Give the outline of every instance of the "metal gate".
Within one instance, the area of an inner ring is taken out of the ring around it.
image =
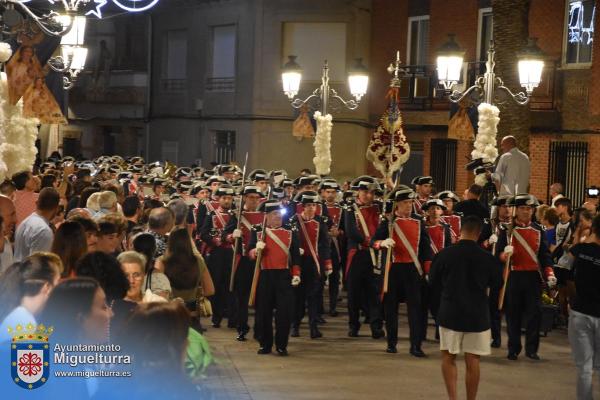
[[[564,195],[571,200],[574,207],[578,207],[584,201],[585,195],[587,168],[588,142],[565,142],[553,141],[550,146],[547,199],[549,200],[549,186],[553,183],[561,183],[564,188]]]
[[[431,139],[430,166],[430,175],[433,177],[437,191],[448,190],[456,191],[456,168],[457,146],[457,140],[453,139]]]

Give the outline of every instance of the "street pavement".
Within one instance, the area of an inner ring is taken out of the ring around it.
[[[235,330],[226,328],[226,323],[219,329],[213,328],[208,321],[202,321],[207,328],[206,336],[214,352],[216,363],[209,371],[205,383],[212,388],[217,399],[284,399],[339,400],[360,399],[445,399],[446,394],[441,372],[441,360],[438,341],[429,340],[422,345],[428,358],[418,359],[409,355],[408,331],[405,306],[401,304],[398,354],[386,354],[386,339],[373,340],[368,327],[364,325],[359,338],[347,338],[347,316],[344,312],[335,318],[326,316],[327,323],[321,326],[323,339],[310,340],[306,323],[301,328],[301,338],[290,338],[289,357],[274,355],[257,355],[258,343],[250,338],[245,342],[237,342]],[[523,400],[529,399],[560,400],[575,399],[576,373],[565,328],[560,328],[549,332],[547,337],[541,338],[540,355],[542,361],[531,361],[522,354],[517,362],[507,360],[506,335],[501,349],[493,349],[492,355],[481,359],[481,377],[478,398],[488,400],[498,399]],[[463,357],[456,358],[459,371],[459,398],[465,398]],[[595,376],[595,397],[600,397],[600,387]],[[434,327],[430,325],[428,338],[433,338]]]

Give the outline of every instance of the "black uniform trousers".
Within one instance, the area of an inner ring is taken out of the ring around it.
[[[228,324],[235,326],[236,311],[237,307],[235,300],[235,296],[229,291],[229,287],[232,263],[233,251],[231,248],[227,248],[217,247],[212,250],[207,260],[208,267],[215,287],[215,294],[210,299],[213,309],[213,313],[212,320],[213,324],[220,324],[226,313],[228,317]]]
[[[337,307],[337,303],[339,295],[339,289],[341,269],[341,262],[340,257],[336,248],[332,240],[331,245],[331,249],[332,273],[328,276],[329,282],[329,311],[335,311]]]
[[[411,345],[420,347],[423,338],[422,327],[422,295],[423,281],[413,263],[395,263],[390,266],[388,281],[388,290],[383,299],[386,331],[388,344],[390,346],[396,346],[398,339],[398,305],[404,296],[407,305],[410,340]]]
[[[522,350],[521,339],[521,334],[522,322],[524,322],[526,333],[525,349],[527,354],[537,353],[539,346],[539,333],[541,318],[541,279],[538,271],[511,271],[508,278],[505,301],[506,305],[505,310],[507,324],[508,342],[508,347],[509,353],[519,354]]]
[[[319,314],[319,293],[322,298],[322,280],[321,276],[318,272],[315,262],[311,255],[303,255],[301,263],[301,283],[293,289],[294,297],[294,309],[292,326],[299,327],[301,321],[304,317],[306,308],[308,309],[309,325],[312,327],[317,325],[316,320]]]
[[[261,348],[271,349],[273,345],[273,311],[276,310],[275,315],[275,344],[277,349],[286,349],[288,344],[292,307],[292,296],[291,275],[289,269],[268,269],[261,270],[257,286],[256,301],[256,325],[257,329],[260,333],[259,340]]]
[[[369,313],[369,320],[372,331],[381,329],[383,324],[381,312],[381,303],[379,300],[378,281],[373,271],[374,268],[368,248],[356,252],[353,257],[347,273],[348,306],[349,318],[349,325],[350,329],[359,331],[361,325],[359,319],[360,310],[363,303],[363,299],[366,299]]]
[[[237,309],[237,332],[246,334],[245,333],[249,332],[248,315],[249,306],[248,305],[255,265],[255,261],[250,259],[246,256],[242,256],[238,264],[234,280],[234,290]]]

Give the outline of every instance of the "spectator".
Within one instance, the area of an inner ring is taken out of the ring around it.
[[[140,305],[128,321],[126,327],[128,334],[125,338],[123,349],[128,353],[132,354],[134,362],[133,376],[134,382],[128,382],[117,390],[113,389],[108,393],[126,393],[125,398],[201,398],[197,392],[198,387],[190,384],[184,372],[184,362],[186,354],[187,341],[190,325],[190,316],[186,309],[178,301],[168,303],[152,303]],[[165,378],[157,380],[157,375]]]
[[[551,206],[555,208],[555,201],[559,199],[564,197],[564,189],[562,184],[557,182],[551,185],[549,189],[551,200]]]
[[[500,145],[503,153],[499,160],[495,170],[491,177],[496,184],[499,195],[515,195],[519,193],[528,193],[530,174],[530,161],[527,155],[517,148],[517,142],[514,136],[505,136],[502,140]],[[488,176],[491,174],[488,171]]]
[[[556,247],[556,225],[560,222],[559,216],[555,208],[551,207],[546,209],[541,221],[545,228],[546,236],[548,243],[550,252],[553,252]]]
[[[129,282],[130,287],[124,299],[136,303],[141,303],[143,296],[143,288],[142,284],[145,276],[146,259],[144,255],[133,251],[127,251],[120,254],[117,258]]]
[[[121,244],[120,237],[120,230],[118,225],[113,221],[104,218],[98,221],[98,240],[96,246],[96,250],[101,251],[107,254],[114,255],[118,252]]]
[[[189,208],[185,201],[181,199],[176,199],[170,201],[167,206],[173,213],[174,217],[174,225],[178,228],[182,227],[186,227]]]
[[[592,381],[593,371],[597,368],[600,349],[598,342],[600,335],[600,287],[598,283],[600,279],[600,223],[600,216],[596,216],[593,221],[592,228],[593,236],[585,243],[578,243],[570,249],[570,253],[574,256],[573,271],[576,292],[576,296],[572,304],[568,326],[568,335],[577,371],[577,399],[592,399]]]
[[[546,211],[547,210],[551,207],[550,206],[546,204],[540,204],[542,205],[538,206],[535,212],[535,222],[537,222],[539,224],[543,224],[543,218]]]
[[[72,278],[60,282],[54,289],[50,295],[40,319],[46,325],[55,327],[57,339],[63,343],[101,344],[108,342],[110,322],[113,315],[111,308],[107,304],[107,299],[103,289],[96,280],[89,278]]]
[[[0,217],[0,273],[10,266],[13,262],[13,253],[12,246],[4,228],[4,220],[1,214]]]
[[[114,192],[110,191],[104,191],[99,193],[98,198],[98,208],[99,208],[98,212],[94,215],[94,219],[98,219],[108,214],[117,212],[117,196]]]
[[[482,219],[486,219],[490,217],[490,213],[487,207],[480,202],[479,199],[483,191],[482,187],[476,184],[472,184],[466,191],[466,196],[465,200],[458,202],[453,210],[457,213],[462,214],[463,217],[476,216]]]
[[[140,200],[137,196],[129,196],[124,200],[122,208],[123,213],[127,221],[127,228],[126,232],[128,236],[135,226],[139,224],[140,217],[142,212]]]
[[[58,282],[62,271],[62,266],[60,260],[57,256],[47,253],[36,253],[22,262],[13,264],[0,274],[0,331],[0,343],[10,340],[7,329],[9,327],[14,327],[18,324],[25,326],[30,323],[36,324],[36,318],[44,307],[49,295]]]
[[[12,179],[16,189],[14,196],[14,203],[16,207],[16,219],[17,217],[16,225],[18,226],[30,215],[36,210],[36,203],[39,195],[35,192],[37,184],[31,172],[27,171],[23,171],[13,175]]]
[[[49,224],[58,212],[60,198],[58,192],[53,188],[44,188],[40,193],[37,202],[37,210],[24,220],[18,226],[15,238],[15,261],[21,261],[33,253],[39,251],[50,251],[53,239],[53,231]]]
[[[77,215],[68,219],[71,221],[80,223],[83,227],[85,232],[87,245],[87,251],[92,252],[97,250],[98,234],[98,225],[91,218],[79,215]]]
[[[169,280],[165,274],[154,267],[154,262],[153,257],[156,250],[156,242],[153,235],[147,233],[141,233],[134,237],[133,242],[133,247],[135,251],[144,255],[146,259],[145,271],[145,276],[143,284],[143,291],[150,289],[155,294],[163,297],[166,299],[170,299],[172,294],[172,289]]]
[[[8,237],[12,239],[15,232],[16,216],[16,211],[14,203],[7,197],[0,195],[0,215],[4,221],[4,231],[3,235]]]
[[[111,326],[111,335],[114,333],[118,334],[123,327],[124,323],[135,308],[137,304],[124,299],[130,287],[129,282],[122,269],[120,264],[116,258],[103,252],[97,251],[86,255],[77,263],[76,274],[79,277],[88,277],[96,279],[106,294],[107,301],[114,314]]]
[[[14,183],[10,180],[7,179],[0,183],[0,195],[6,196],[7,197],[13,201],[14,201],[14,198],[16,189]]]
[[[165,274],[170,281],[174,297],[180,297],[187,303],[190,308],[195,306],[195,302],[198,296],[198,288],[202,288],[204,296],[212,296],[215,292],[214,284],[203,258],[193,251],[193,245],[187,230],[180,228],[173,231],[169,237],[168,246],[165,255],[161,260],[164,267]]]
[[[91,196],[95,193],[101,192],[98,188],[93,186],[90,186],[85,188],[82,191],[79,199],[78,208],[87,208],[87,202]],[[94,211],[89,213],[92,215],[96,212]]]
[[[64,223],[57,229],[52,246],[52,252],[58,255],[61,259],[64,268],[63,268],[62,278],[73,277],[76,262],[88,252],[86,234],[82,225],[79,222],[69,221]]]
[[[479,357],[491,353],[490,342],[490,316],[488,306],[488,291],[500,287],[502,283],[501,266],[495,257],[478,246],[477,242],[483,226],[483,221],[474,215],[464,218],[461,230],[461,240],[456,244],[440,251],[432,263],[430,274],[430,281],[434,292],[439,300],[438,322],[440,326],[440,349],[442,353],[442,370],[449,399],[456,399],[457,371],[455,360],[457,354],[464,352],[466,368],[466,390],[468,399],[475,399],[479,381]]]
[[[58,184],[56,175],[50,173],[46,173],[48,174],[43,175],[41,181],[41,188],[49,187],[58,188]]]
[[[174,223],[174,219],[172,211],[165,207],[159,207],[152,210],[149,215],[148,226],[148,232],[154,236],[156,241],[156,249],[155,258],[162,256],[165,252],[168,238],[167,235],[172,230]]]

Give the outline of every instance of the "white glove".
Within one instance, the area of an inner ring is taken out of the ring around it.
[[[550,275],[547,280],[547,284],[549,289],[551,289],[555,287],[557,283],[557,279],[554,275]]]
[[[299,252],[302,257],[304,254],[304,249],[303,248],[299,248]]]
[[[232,237],[236,239],[242,237],[242,230],[240,229],[235,229],[232,234]]]
[[[504,252],[508,257],[508,255],[512,255],[514,251],[514,247],[510,245],[509,245],[504,248]]]
[[[498,239],[498,236],[495,234],[493,234],[489,237],[488,242],[489,244],[493,244],[497,243]]]
[[[395,242],[392,238],[387,238],[380,243],[380,247],[389,248],[394,247],[396,243]]]
[[[301,280],[302,279],[298,276],[293,276],[291,282],[292,286],[296,287],[300,284]]]
[[[259,250],[263,250],[265,248],[266,244],[264,241],[258,241],[256,244],[256,249]]]

